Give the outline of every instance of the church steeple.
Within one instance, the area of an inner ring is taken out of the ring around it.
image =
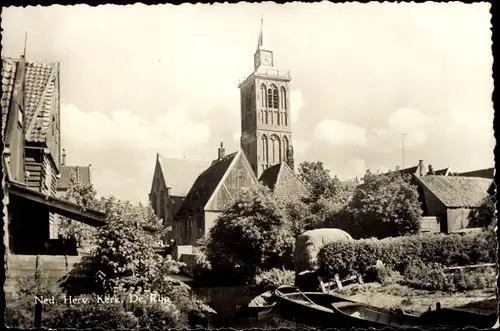
[[[263,30],[263,16],[261,16],[261,24],[259,34],[257,49],[254,55],[254,69],[258,71],[258,68],[262,66],[267,67],[273,67],[274,63],[273,58],[273,52],[269,50],[264,47]]]
[[[261,15],[261,23],[259,35],[257,49],[258,51],[262,46],[263,48],[263,15]]]
[[[254,71],[239,84],[241,105],[241,136],[240,140],[241,146],[255,173],[259,179],[265,169],[282,162],[287,162],[293,170],[293,165],[292,135],[290,105],[290,72],[281,70],[275,67],[273,53],[268,47],[268,38],[264,45],[263,26],[263,17],[261,21],[257,47],[254,56]]]

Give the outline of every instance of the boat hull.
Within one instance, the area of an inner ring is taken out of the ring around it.
[[[280,316],[288,320],[314,327],[321,327],[330,328],[343,326],[336,317],[332,308],[331,307],[332,303],[343,301],[346,301],[347,299],[329,294],[318,292],[298,292],[282,293],[279,288],[275,293],[277,302],[275,309],[279,312]]]
[[[332,307],[340,324],[358,328],[385,328],[389,327],[400,328],[410,328],[422,326],[424,325],[422,318],[399,311],[393,311],[379,308],[360,303],[344,302],[333,304]]]

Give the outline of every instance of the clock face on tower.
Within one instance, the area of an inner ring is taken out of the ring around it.
[[[259,67],[261,63],[260,62],[260,55],[261,54],[257,53],[255,55],[254,64],[255,62],[255,67]]]
[[[266,65],[272,65],[272,54],[270,52],[266,52],[262,54],[263,58],[263,64]]]

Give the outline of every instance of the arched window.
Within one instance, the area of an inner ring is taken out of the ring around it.
[[[266,101],[266,87],[263,83],[260,88],[260,92],[261,104],[262,107],[265,107],[267,102]]]
[[[272,108],[277,109],[279,105],[279,101],[278,88],[273,84],[267,91],[267,102],[268,108]]]
[[[286,89],[283,87],[281,87],[280,90],[280,108],[286,110],[287,106],[286,104],[287,102],[286,93]]]
[[[281,161],[281,142],[279,137],[275,135],[274,134],[271,138],[272,146],[272,164],[277,163]]]

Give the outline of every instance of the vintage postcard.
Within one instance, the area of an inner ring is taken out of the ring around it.
[[[304,3],[241,3],[230,4],[134,5],[2,7],[2,194],[5,256],[5,324],[17,328],[83,329],[202,328],[453,328],[498,326],[496,208],[492,37],[490,3]]]

